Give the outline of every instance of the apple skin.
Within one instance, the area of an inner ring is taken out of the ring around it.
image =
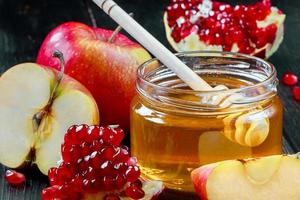
[[[196,169],[192,171],[191,176],[192,182],[193,182],[196,193],[200,196],[201,200],[208,200],[207,198],[206,185],[208,177],[214,169],[218,164],[214,163],[213,164],[209,164],[202,168],[201,167]]]
[[[37,63],[59,69],[59,61],[51,56],[54,50],[59,50],[64,54],[65,62],[65,74],[69,75],[77,80],[85,86],[91,92],[97,103],[100,111],[101,121],[102,125],[114,124],[118,124],[127,131],[129,130],[129,120],[130,102],[136,93],[134,85],[136,78],[136,71],[138,66],[151,58],[150,54],[138,44],[133,42],[121,34],[117,34],[112,43],[107,42],[113,31],[97,28],[93,28],[78,22],[66,22],[53,29],[47,36],[41,46],[37,58]]]

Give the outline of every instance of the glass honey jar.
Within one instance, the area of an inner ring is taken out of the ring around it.
[[[277,84],[276,71],[273,65],[261,59],[243,54],[218,52],[188,52],[176,54],[180,59],[213,87],[216,88],[212,91],[193,91],[170,70],[155,59],[150,60],[139,67],[136,85],[137,95],[132,101],[131,110],[131,147],[132,155],[137,157],[144,177],[153,180],[162,180],[168,188],[190,192],[194,191],[189,173],[197,167],[214,162],[230,159],[238,159],[263,156],[282,153],[282,105],[276,89]],[[222,85],[228,88],[218,87]]]

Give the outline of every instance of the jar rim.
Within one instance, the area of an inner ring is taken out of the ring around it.
[[[226,88],[226,93],[240,93],[247,90],[251,90],[252,89],[269,83],[273,81],[277,78],[276,77],[277,73],[275,68],[274,65],[268,62],[263,59],[250,55],[240,53],[221,51],[188,51],[184,52],[175,53],[175,54],[178,58],[186,56],[196,54],[202,54],[211,55],[218,54],[222,56],[234,56],[242,58],[254,60],[259,62],[267,66],[271,69],[271,73],[268,75],[266,79],[260,82],[250,85],[239,88],[233,88],[227,89]],[[200,93],[205,94],[217,95],[218,93],[223,92],[225,91],[224,89],[218,90],[193,90],[189,89],[173,88],[155,84],[155,83],[148,81],[143,73],[143,69],[145,69],[149,64],[160,60],[157,58],[153,58],[143,63],[138,67],[137,72],[137,76],[139,80],[148,85],[155,88],[163,90],[167,92],[176,92],[194,94]],[[165,65],[159,65],[161,66],[159,67],[163,66]],[[200,57],[202,56],[197,56]]]

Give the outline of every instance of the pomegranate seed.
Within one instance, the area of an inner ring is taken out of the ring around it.
[[[95,151],[97,151],[101,150],[103,143],[103,141],[101,140],[97,141],[99,140],[94,140],[91,146],[92,146],[92,150]]]
[[[86,170],[87,168],[87,164],[89,164],[85,162],[84,159],[79,158],[77,162],[77,167],[78,165],[77,170],[77,171],[82,172]]]
[[[127,149],[122,147],[117,147],[116,150],[116,154],[115,152],[114,158],[123,162],[127,162],[129,158],[129,153]]]
[[[50,185],[55,185],[59,183],[56,182],[57,172],[57,168],[50,168],[48,172],[48,174]]]
[[[98,132],[100,132],[100,128],[97,126],[89,126],[87,132],[87,136],[86,140],[88,143],[92,143],[94,140],[98,139],[100,133]]]
[[[105,161],[99,166],[101,167],[99,167],[101,171],[99,173],[100,175],[105,176],[108,174],[109,174],[113,171],[113,167],[111,161]]]
[[[64,137],[65,144],[66,143],[77,143],[77,138],[76,133],[77,125],[74,125],[70,127]]]
[[[102,127],[96,126],[78,125],[70,127],[65,136],[64,142],[61,147],[62,155],[62,161],[59,167],[50,169],[48,173],[51,187],[44,189],[42,196],[43,199],[48,198],[49,200],[54,198],[59,199],[80,199],[82,195],[86,193],[102,191],[107,192],[106,199],[110,199],[119,198],[117,194],[124,194],[124,189],[128,184],[129,181],[134,182],[139,178],[140,172],[138,167],[136,158],[130,158],[129,154],[129,150],[127,146],[120,146],[121,142],[124,137],[124,131],[117,126],[110,126]],[[139,189],[134,189],[131,191],[139,191],[135,194],[141,193]],[[129,192],[132,196],[134,192]]]
[[[42,200],[48,200],[55,199],[57,194],[59,190],[59,186],[58,185],[54,185],[54,186],[49,187],[42,190],[42,192],[41,196]]]
[[[263,0],[262,2],[265,6],[270,7],[271,5],[271,0]]]
[[[117,189],[121,189],[124,185],[126,183],[126,179],[125,179],[124,175],[119,174],[115,179],[115,184],[117,188]]]
[[[125,173],[126,169],[127,171],[128,165],[129,164],[121,162],[119,163],[114,163],[113,169],[114,167],[114,169],[123,173]]]
[[[72,160],[72,155],[71,150],[73,147],[74,146],[64,145],[65,144],[61,145],[61,147],[62,157],[65,162],[71,162]]]
[[[84,141],[81,145],[81,155],[82,157],[86,156],[90,154],[90,151],[91,149],[89,144],[85,142]]]
[[[86,134],[88,127],[87,125],[83,124],[81,125],[76,125],[76,126],[71,130],[76,132],[75,133],[73,137],[74,137],[74,140],[71,142],[74,144],[81,144],[84,140],[87,134]],[[73,130],[74,129],[75,127],[75,130]]]
[[[127,196],[134,199],[139,199],[144,197],[145,195],[144,191],[139,187],[133,184],[134,185],[132,185],[127,188],[126,188],[125,192],[126,196]]]
[[[107,127],[101,127],[100,130],[100,134],[104,143],[108,144],[110,142],[111,134],[111,130]]]
[[[25,176],[21,173],[17,172],[14,170],[6,170],[5,174],[5,178],[8,183],[12,185],[19,185],[24,183],[26,179],[25,180]]]
[[[136,181],[139,177],[140,175],[140,171],[138,167],[136,166],[129,166],[125,173],[126,179],[128,182],[132,182]]]
[[[76,176],[78,177],[73,178],[70,183],[70,184],[74,189],[77,193],[78,192],[82,191],[83,187],[82,188],[83,184],[82,185],[83,181],[83,178],[80,176]]]
[[[96,151],[94,151],[90,156],[91,164],[93,168],[95,168],[99,167],[101,163],[101,159],[98,152]]]
[[[124,145],[119,146],[125,151],[127,151],[127,154],[130,154],[128,153],[129,151],[129,147]]]
[[[297,84],[298,80],[298,78],[295,74],[291,73],[285,73],[283,76],[282,80],[285,85],[291,86]]]
[[[293,87],[292,94],[293,92],[294,98],[298,101],[300,101],[300,86],[297,86]]]
[[[108,147],[103,147],[105,148],[101,149],[101,157],[102,155],[103,159],[108,160],[109,160],[109,161],[113,159],[113,155],[114,156],[116,152],[114,148],[111,146],[106,146]]]
[[[82,183],[82,188],[85,190],[89,190],[91,188],[92,184],[92,182],[90,180],[86,179],[84,179]]]
[[[110,128],[113,132],[114,134],[110,141],[111,143],[112,144],[116,146],[120,145],[122,141],[123,140],[125,135],[122,129],[118,126],[110,126]]]

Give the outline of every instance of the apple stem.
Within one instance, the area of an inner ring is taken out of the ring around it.
[[[119,25],[114,31],[108,40],[109,43],[112,43],[114,41],[115,37],[122,29],[123,28]],[[133,17],[135,15],[133,13],[129,13],[129,16]]]
[[[64,57],[62,52],[58,50],[57,50],[53,53],[53,57],[55,57],[59,59],[60,61],[60,71],[58,75],[57,76],[57,80],[55,85],[52,91],[48,105],[51,106],[51,105],[53,101],[54,96],[57,89],[60,84],[62,79],[64,75],[65,66],[65,62]]]
[[[53,53],[53,57],[55,57],[59,59],[60,61],[60,73],[59,73],[57,78],[57,82],[56,86],[57,84],[58,86],[61,81],[63,77],[65,68],[65,61],[63,55],[63,53],[61,51],[57,50]]]
[[[61,66],[59,74],[57,75],[57,79],[52,91],[48,102],[46,106],[40,111],[33,116],[33,128],[36,132],[37,131],[41,124],[42,120],[48,113],[51,106],[53,102],[54,96],[57,89],[60,84],[62,79],[64,75],[65,65],[64,57],[62,52],[58,50],[57,50],[53,53],[53,57],[55,57],[59,59],[60,61],[60,66]]]

